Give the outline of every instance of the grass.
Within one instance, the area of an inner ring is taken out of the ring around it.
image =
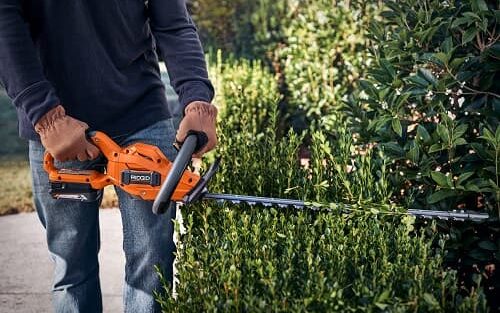
[[[31,186],[32,182],[28,161],[17,156],[14,157],[10,156],[7,158],[4,157],[0,158],[0,175],[4,183],[0,187],[0,216],[10,214],[14,214],[24,212],[30,212],[34,211]],[[113,187],[109,186],[105,188],[104,196],[101,207],[104,208],[113,208],[118,206],[118,202]]]
[[[3,183],[0,187],[0,215],[12,214],[22,212],[28,212],[33,211],[31,183],[32,182],[28,162],[25,160],[13,158],[15,159],[2,159],[0,162],[0,175],[2,178]]]

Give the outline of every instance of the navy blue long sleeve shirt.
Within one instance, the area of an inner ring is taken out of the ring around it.
[[[187,11],[184,0],[0,0],[0,80],[17,109],[20,137],[37,140],[33,125],[49,110],[59,104],[63,105],[67,114],[85,122],[94,130],[104,131],[110,135],[122,135],[138,130],[160,120],[171,116],[167,106],[164,87],[160,78],[157,50],[166,63],[172,85],[179,96],[180,103],[185,106],[192,101],[198,100],[210,102],[213,97],[213,88],[208,78],[204,56],[195,27]]]

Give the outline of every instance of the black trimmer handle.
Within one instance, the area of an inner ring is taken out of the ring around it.
[[[172,202],[171,198],[184,172],[191,160],[193,153],[195,152],[198,145],[198,138],[197,134],[193,133],[187,136],[178,152],[171,169],[167,175],[166,179],[162,185],[160,190],[153,204],[152,210],[154,214],[162,214],[166,212]]]

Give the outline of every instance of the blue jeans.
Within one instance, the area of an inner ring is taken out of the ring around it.
[[[82,202],[67,200],[55,200],[50,196],[48,177],[42,166],[44,147],[38,142],[30,140],[29,149],[30,164],[33,178],[33,192],[37,213],[45,229],[48,248],[55,265],[52,300],[56,312],[102,312],[102,303],[99,276],[98,254],[100,246],[98,202]],[[159,312],[160,308],[153,298],[152,291],[161,289],[158,276],[154,270],[154,265],[160,265],[166,277],[171,283],[173,278],[172,270],[175,248],[173,241],[173,228],[172,221],[175,217],[175,210],[168,210],[172,213],[156,216],[151,212],[152,202],[140,200],[132,197],[120,189],[115,187],[118,197],[123,226],[123,248],[126,259],[124,295],[124,304],[125,312]],[[113,138],[119,145],[124,146],[136,142],[142,142],[158,146],[169,159],[173,160],[176,152],[172,145],[174,141],[175,131],[172,120],[168,119],[154,124],[147,128],[134,133]],[[82,162],[75,161],[62,163],[56,162],[56,168],[86,169],[104,161],[102,157],[92,161]]]

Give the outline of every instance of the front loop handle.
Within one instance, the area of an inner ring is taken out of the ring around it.
[[[185,171],[191,160],[192,156],[195,152],[198,145],[198,136],[195,134],[189,134],[184,141],[172,165],[171,169],[167,175],[165,182],[163,183],[159,192],[153,204],[152,211],[156,214],[164,214],[170,205],[172,196],[180,181]]]

